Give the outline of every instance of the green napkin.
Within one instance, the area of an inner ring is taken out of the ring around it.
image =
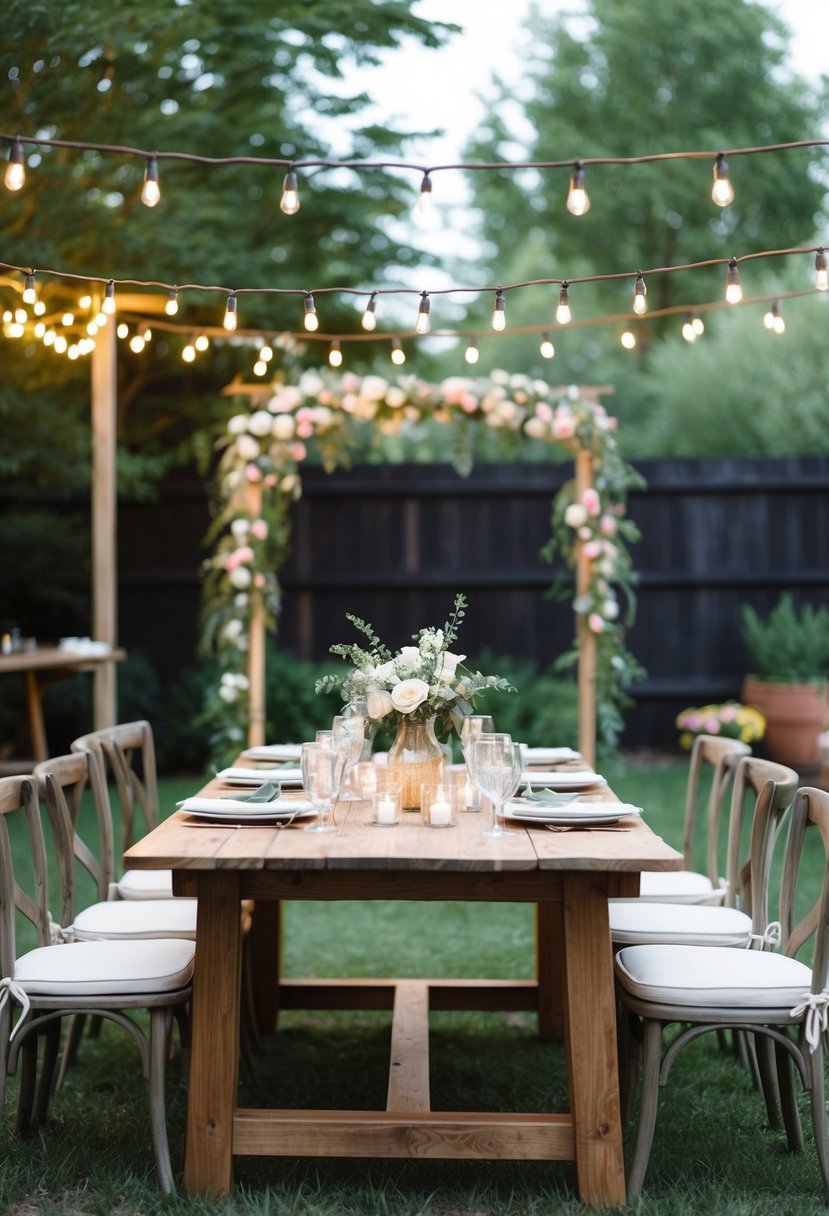
[[[525,790],[521,796],[521,800],[552,806],[564,806],[578,799],[579,795],[575,793],[566,793],[558,792],[548,788]]]
[[[272,781],[267,781],[249,793],[245,794],[233,795],[239,801],[255,803],[268,803],[274,801],[280,797],[281,793],[281,786],[278,782]]]

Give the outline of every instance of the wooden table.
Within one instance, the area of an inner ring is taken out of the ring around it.
[[[172,867],[175,893],[199,898],[192,1014],[192,1040],[184,1170],[184,1189],[217,1196],[231,1189],[233,1155],[261,1155],[528,1160],[573,1160],[579,1197],[594,1205],[626,1202],[617,1062],[613,968],[607,905],[609,897],[637,895],[640,871],[680,869],[682,857],[639,821],[628,832],[550,832],[536,826],[496,840],[482,835],[483,815],[460,814],[458,826],[442,830],[422,826],[419,815],[405,814],[402,826],[387,829],[371,826],[369,804],[355,801],[337,807],[337,833],[308,833],[299,827],[199,825],[177,813],[124,854],[129,867]],[[424,900],[529,902],[538,906],[538,978],[532,981],[330,980],[278,980],[278,938],[276,901],[285,900]],[[259,1020],[273,1024],[278,1003],[291,1008],[391,1008],[393,1012],[388,1103],[384,1111],[243,1109],[237,1106],[241,953],[239,906],[243,898],[256,900],[253,946]],[[537,1009],[542,1030],[564,1032],[568,1073],[569,1111],[547,1114],[431,1111],[429,1102],[428,1015],[430,1009]]]
[[[20,651],[0,656],[0,674],[24,673],[26,686],[28,725],[33,756],[31,763],[25,761],[25,766],[30,768],[49,757],[43,710],[43,690],[55,679],[81,672],[95,671],[103,665],[122,661],[126,656],[125,651],[118,649],[110,649],[100,654],[92,654],[55,647],[42,646],[30,651]],[[114,723],[100,723],[96,721],[93,727],[97,729]]]

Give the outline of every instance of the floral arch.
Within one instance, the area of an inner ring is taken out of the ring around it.
[[[230,417],[221,445],[214,518],[207,540],[215,547],[204,568],[204,643],[221,658],[222,677],[216,691],[217,751],[264,742],[265,637],[276,624],[281,597],[278,573],[289,552],[292,507],[302,493],[301,468],[312,453],[329,471],[348,462],[354,427],[368,425],[385,434],[427,419],[453,426],[456,437],[481,426],[519,432],[544,445],[563,445],[574,455],[575,473],[552,500],[551,539],[542,554],[547,560],[559,553],[575,574],[573,650],[559,662],[571,660],[578,666],[579,748],[587,760],[594,763],[597,740],[611,745],[619,734],[626,687],[640,672],[625,646],[625,630],[634,617],[633,575],[628,546],[639,534],[626,515],[627,494],[642,479],[619,455],[615,420],[598,400],[608,387],[554,387],[540,380],[495,370],[488,379],[449,379],[433,386],[411,375],[389,381],[379,376],[336,375],[305,371],[294,384],[231,384],[224,392],[244,405]]]

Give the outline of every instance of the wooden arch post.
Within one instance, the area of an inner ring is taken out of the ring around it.
[[[589,627],[585,614],[576,613],[579,649],[578,672],[578,730],[579,750],[586,763],[595,768],[596,761],[596,689],[597,645],[596,636]],[[581,501],[585,491],[593,486],[593,465],[591,452],[584,448],[578,448],[575,457],[575,484],[577,501]],[[580,538],[577,542],[576,557],[576,595],[580,597],[587,594],[589,588],[592,560],[585,555],[585,542]]]

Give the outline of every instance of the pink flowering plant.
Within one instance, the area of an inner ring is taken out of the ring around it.
[[[696,737],[701,734],[733,738],[749,744],[756,742],[763,738],[766,724],[764,717],[756,708],[732,701],[721,704],[713,704],[685,709],[676,717],[680,746],[689,751]]]

